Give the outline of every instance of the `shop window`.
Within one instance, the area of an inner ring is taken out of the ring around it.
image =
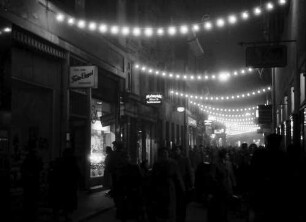
[[[89,159],[90,159],[90,174],[91,178],[102,177],[104,174],[105,163],[104,163],[106,155],[105,150],[106,152],[106,146],[112,146],[112,142],[115,140],[115,128],[113,119],[116,117],[112,117],[110,104],[103,102],[98,99],[92,99],[91,102],[91,147]],[[103,118],[104,115],[108,118]]]
[[[276,114],[277,118],[276,116],[277,125],[281,124],[280,123],[280,111],[281,110],[277,109]]]
[[[305,73],[301,73],[300,76],[300,104],[303,104],[305,100],[305,82],[306,80],[305,75],[306,75]]]
[[[295,109],[295,98],[294,87],[291,87],[291,113],[293,113]]]
[[[290,119],[290,139],[292,144],[293,140],[293,138],[294,134],[293,136],[294,132],[294,123],[293,116],[291,116]]]
[[[128,63],[127,68],[127,86],[126,86],[128,91],[131,92],[132,92],[133,88],[132,90],[132,70],[131,63]]]

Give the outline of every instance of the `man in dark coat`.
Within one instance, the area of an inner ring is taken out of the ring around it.
[[[174,153],[172,157],[176,162],[178,166],[181,175],[184,182],[184,185],[186,190],[186,194],[177,196],[177,209],[176,213],[177,213],[176,217],[176,221],[181,222],[185,221],[186,216],[187,202],[188,202],[192,199],[192,195],[194,180],[193,171],[191,167],[191,164],[188,158],[183,156],[182,153],[182,149],[180,146],[176,146],[175,148],[174,146]]]
[[[180,174],[178,165],[173,159],[169,158],[169,150],[166,148],[161,148],[158,153],[159,155],[159,160],[153,165],[152,176],[152,191],[154,214],[160,220],[172,222],[176,221],[177,213],[178,200],[182,200],[185,190],[184,183]]]

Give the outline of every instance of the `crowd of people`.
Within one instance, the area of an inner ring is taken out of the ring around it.
[[[158,159],[153,165],[152,169],[148,168],[147,160],[139,164],[131,164],[121,142],[114,143],[114,151],[109,152],[106,162],[105,173],[111,175],[111,182],[107,184],[111,189],[109,194],[114,200],[117,212],[116,217],[122,221],[132,220],[153,222],[164,221],[170,222],[174,221],[181,222],[186,221],[186,213],[188,204],[193,201],[200,203],[207,212],[207,218],[202,219],[211,222],[229,222],[229,215],[234,215],[250,222],[281,221],[305,221],[305,214],[304,210],[306,198],[305,191],[305,157],[299,148],[291,145],[283,152],[280,147],[281,139],[279,135],[273,134],[267,137],[267,144],[259,147],[255,144],[243,144],[239,147],[229,147],[223,148],[199,146],[189,150],[187,154],[185,149],[180,146],[175,146],[171,149],[166,147],[158,149]]]
[[[62,157],[58,158],[50,163],[47,175],[47,182],[48,186],[47,193],[47,198],[48,205],[53,211],[52,221],[63,221],[60,219],[64,217],[64,221],[71,221],[71,213],[76,210],[78,201],[77,196],[80,173],[78,165],[72,148],[66,148],[63,152]],[[39,203],[42,197],[41,192],[41,175],[43,168],[43,163],[38,154],[37,153],[36,144],[34,140],[29,147],[29,151],[24,160],[22,166],[22,184],[24,196],[23,199],[24,221],[37,221]]]
[[[305,209],[306,195],[306,164],[303,150],[296,146],[290,145],[285,149],[281,149],[281,136],[274,134],[267,137],[267,142],[265,146],[244,143],[239,147],[216,147],[202,146],[185,149],[181,146],[163,147],[158,150],[158,157],[151,168],[146,160],[138,164],[131,162],[122,143],[117,141],[113,142],[113,149],[106,146],[106,153],[104,179],[104,187],[109,188],[108,197],[113,198],[116,208],[116,218],[124,222],[129,220],[147,222],[185,222],[188,205],[193,202],[200,204],[207,213],[207,218],[203,218],[204,221],[213,222],[230,222],[230,216],[234,215],[243,219],[248,222],[285,221],[293,221],[297,222],[306,221]],[[53,210],[54,216],[53,221],[59,221],[63,215],[68,222],[71,213],[77,209],[77,197],[79,174],[78,164],[71,148],[66,148],[63,153],[62,157],[50,163],[48,175],[48,201]],[[35,148],[30,150],[22,166],[22,174],[24,193],[24,203],[27,220],[35,221],[38,199],[39,175],[42,168],[42,163],[35,152]]]

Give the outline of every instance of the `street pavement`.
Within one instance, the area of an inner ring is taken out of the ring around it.
[[[187,218],[186,222],[205,222],[206,220],[206,211],[201,204],[196,203],[192,203],[188,205],[187,214]],[[89,222],[99,222],[103,221],[112,222],[120,222],[120,220],[116,219],[115,214],[116,211],[115,208],[113,208],[100,214],[98,214],[94,217],[91,218],[85,221]]]
[[[78,209],[70,216],[73,222],[99,222],[103,221],[110,222],[119,222],[115,216],[115,208],[113,200],[110,198],[105,196],[105,193],[109,190],[100,191],[91,193],[85,192],[80,192],[78,196]],[[207,221],[206,217],[207,211],[205,207],[201,204],[193,202],[188,205],[186,222],[205,222]],[[49,208],[43,206],[39,208],[37,221],[42,222],[54,222],[52,215],[52,210]],[[239,217],[233,212],[229,214],[229,222],[243,222],[248,221],[244,218]],[[22,214],[14,215],[18,217],[12,217],[10,221],[17,221],[15,222],[23,221]],[[59,222],[65,221],[62,216]]]
[[[207,217],[207,211],[203,205],[198,203],[193,202],[188,205],[186,218],[186,222],[206,222],[207,220],[206,215]],[[95,216],[90,218],[85,221],[88,222],[99,222],[103,221],[112,222],[120,222],[120,220],[116,219],[115,215],[116,211],[114,207],[100,214],[96,214]],[[236,216],[230,213],[229,218],[229,222],[245,222],[248,221],[244,218],[239,218]]]

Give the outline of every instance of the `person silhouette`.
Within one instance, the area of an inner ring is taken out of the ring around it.
[[[24,204],[23,202],[25,216],[28,222],[29,221],[35,221],[37,216],[38,203],[39,199],[40,189],[40,174],[42,170],[43,164],[40,158],[38,157],[36,149],[36,143],[37,142],[33,141],[29,143],[29,151],[25,158],[24,162],[22,164],[21,169],[22,177],[22,181],[24,196]]]

